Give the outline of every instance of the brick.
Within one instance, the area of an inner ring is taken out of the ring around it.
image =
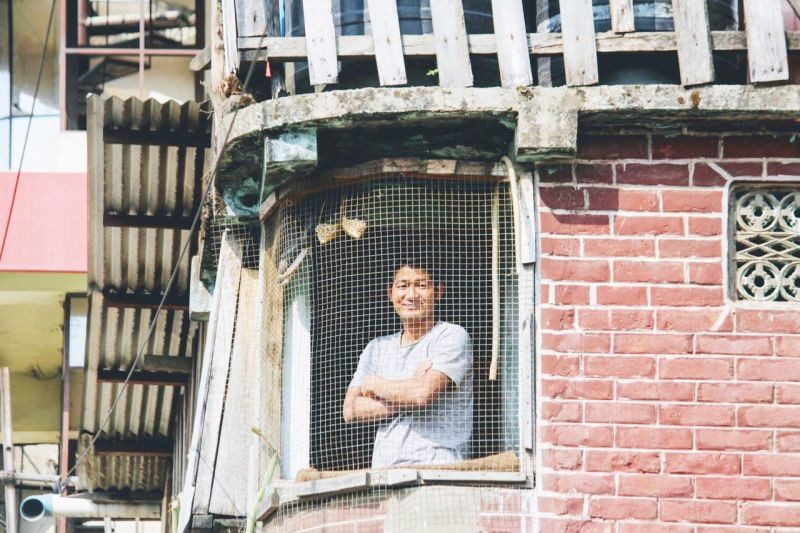
[[[575,176],[578,183],[585,184],[613,184],[614,170],[613,165],[593,164],[584,164],[578,163],[575,168]]]
[[[664,283],[682,283],[684,280],[684,271],[683,264],[678,262],[664,262],[666,261],[653,262],[629,260],[618,260],[613,262],[613,280],[616,282],[641,282]]]
[[[556,379],[542,379],[542,395],[545,397],[567,399],[592,399],[596,400],[609,399],[613,398],[613,382],[609,380],[604,380],[570,379],[566,380]]]
[[[596,289],[596,300],[597,305],[617,305],[630,306],[647,305],[647,291],[646,287],[626,286],[598,286]]]
[[[683,221],[680,217],[660,216],[632,215],[617,215],[614,220],[614,234],[622,236],[672,235],[684,235],[684,226]]]
[[[776,449],[780,451],[800,451],[800,432],[784,431],[778,431],[776,434]]]
[[[771,405],[767,406],[743,406],[739,408],[738,415],[738,425],[749,427],[799,428],[800,428],[800,406],[780,406]]]
[[[704,163],[695,163],[692,183],[696,186],[712,186],[719,187],[723,186],[727,183],[727,179],[721,175],[709,165]],[[717,165],[733,177],[752,176],[761,176],[763,172],[763,164],[760,162],[750,162],[724,163],[716,162]]]
[[[610,270],[608,262],[603,260],[586,260],[543,258],[541,260],[541,273],[543,278],[559,281],[605,282],[610,280]]]
[[[651,304],[659,306],[689,306],[693,307],[712,306],[717,306],[723,304],[723,291],[721,287],[682,287],[653,287],[651,290]]]
[[[542,433],[544,441],[555,445],[571,447],[608,447],[612,446],[613,436],[611,427],[597,426],[571,425],[560,424],[543,427]]]
[[[604,235],[610,233],[610,221],[608,215],[563,214],[554,214],[550,212],[540,212],[540,231],[545,234],[576,235]]]
[[[669,309],[660,309],[656,311],[656,325],[657,329],[669,331],[681,331],[692,332],[707,331],[719,324],[718,331],[732,331],[732,321],[730,317],[730,311],[726,308],[699,310]]]
[[[662,198],[662,207],[664,212],[703,213],[721,213],[723,205],[723,196],[722,191],[716,190],[705,190],[687,189],[685,190],[665,190],[661,192]]]
[[[652,138],[652,155],[653,159],[689,159],[702,157],[705,158],[714,158],[718,156],[719,150],[719,139],[715,137],[683,136],[658,136],[654,135]]]
[[[617,383],[617,398],[623,399],[642,400],[690,401],[694,399],[694,391],[695,387],[694,383],[674,382],[649,381],[623,382],[621,381]]]
[[[663,379],[730,379],[733,375],[733,365],[731,359],[721,358],[708,358],[693,357],[689,358],[685,358],[663,359],[659,361],[659,376]]]
[[[775,340],[775,351],[778,356],[800,357],[800,336],[778,336]]]
[[[800,333],[800,313],[793,311],[782,311],[752,310],[742,309],[737,312],[736,317],[736,323],[737,331],[743,332],[768,333],[774,334],[781,333]]]
[[[581,450],[573,449],[554,449],[551,448],[542,450],[542,458],[544,466],[558,470],[579,470],[582,465],[582,454]]]
[[[611,356],[588,356],[584,357],[584,375],[588,376],[603,377],[620,377],[624,378],[639,377],[655,377],[656,362],[654,358],[650,357],[625,357],[613,355]]]
[[[616,171],[616,183],[621,184],[654,185],[685,186],[689,186],[689,167],[685,164],[669,164],[665,163],[647,164],[642,164],[631,163],[623,165],[618,165]]]
[[[590,290],[588,286],[580,285],[556,285],[554,288],[554,303],[562,305],[584,305],[589,304],[590,298]]]
[[[573,176],[572,165],[558,165],[548,164],[546,165],[537,165],[536,169],[539,175],[540,182],[549,183],[567,183],[573,181]]]
[[[692,497],[694,490],[691,477],[685,476],[651,475],[620,475],[618,483],[618,494],[622,496],[641,496],[664,497]]]
[[[775,499],[781,501],[800,501],[800,479],[775,479]]]
[[[797,361],[782,359],[740,359],[737,363],[737,375],[739,379],[746,380],[789,381],[800,381],[800,365]]]
[[[722,451],[726,450],[749,451],[767,450],[771,448],[772,442],[772,433],[768,431],[734,429],[734,430],[699,429],[696,430],[696,444],[698,449],[703,450],[717,450]]]
[[[618,333],[614,335],[614,350],[616,353],[649,354],[682,354],[691,353],[692,349],[692,342],[691,335],[685,334],[657,333]]]
[[[596,402],[594,403],[587,403],[585,407],[585,421],[591,423],[641,424],[648,424],[656,422],[656,413],[655,406],[651,404],[640,404],[624,402]]]
[[[624,522],[619,524],[618,533],[694,533],[694,526],[689,525],[667,524],[648,522],[632,522],[628,523]]]
[[[580,370],[580,358],[577,356],[559,356],[544,354],[542,358],[541,370],[543,374],[554,376],[574,376],[579,374]]]
[[[800,385],[776,385],[776,398],[778,403],[789,404],[800,404]]]
[[[698,387],[698,401],[705,402],[738,403],[771,403],[773,396],[773,388],[772,384],[760,383],[701,383]]]
[[[689,283],[700,285],[722,285],[723,279],[723,270],[721,262],[699,263],[689,263]]]
[[[663,425],[706,426],[733,426],[735,418],[735,407],[711,405],[671,405],[665,406],[663,405],[659,407],[659,423]]]
[[[588,334],[574,333],[563,334],[545,333],[542,336],[542,348],[562,352],[601,353],[608,353],[610,346],[610,335],[597,333]]]
[[[664,239],[659,242],[659,251],[660,257],[667,258],[718,258],[722,256],[722,248],[720,240],[687,239]]]
[[[648,159],[648,138],[644,135],[580,135],[578,141],[578,159],[585,159],[613,160],[620,159]]]
[[[613,533],[613,523],[605,521],[577,520],[570,520],[547,518],[542,517],[538,522],[538,529],[534,529],[533,525],[526,531],[536,531],[539,533]],[[503,532],[511,530],[503,530]]]
[[[582,404],[578,402],[543,402],[542,405],[541,415],[542,419],[553,422],[581,422],[583,414],[582,409]]]
[[[762,158],[766,157],[789,158],[793,158],[800,157],[800,144],[794,142],[792,136],[742,135],[732,135],[723,137],[723,156],[726,158]]]
[[[589,507],[589,516],[593,518],[600,518],[612,520],[639,519],[653,519],[657,517],[658,511],[658,506],[655,499],[602,497],[591,499]]]
[[[742,478],[698,476],[696,482],[696,494],[697,498],[719,499],[726,500],[764,500],[771,499],[772,491],[770,479],[760,478]]]
[[[636,310],[604,309],[600,310],[592,309],[580,309],[578,316],[578,321],[579,327],[585,330],[633,330],[652,329],[653,325],[653,312],[649,310]]]
[[[800,176],[800,163],[790,163],[772,162],[768,162],[767,167],[767,176],[774,176],[783,175],[788,176]]]
[[[739,527],[735,526],[698,526],[696,533],[770,533],[770,528],[763,528],[748,526],[743,526]]]
[[[759,455],[751,454],[745,454],[743,460],[743,470],[745,475],[795,477],[800,475],[800,456],[796,455],[780,454]],[[777,441],[780,442],[780,434]]]
[[[548,207],[551,209],[560,209],[569,210],[584,209],[586,205],[586,201],[583,189],[571,187],[540,187],[538,191],[540,205]]]
[[[723,232],[722,218],[710,217],[688,217],[688,234],[695,236],[721,236]]]
[[[581,257],[580,243],[580,239],[576,238],[569,238],[561,236],[559,237],[542,237],[540,241],[540,248],[542,256]]]
[[[720,334],[698,334],[697,338],[696,353],[707,354],[732,355],[772,355],[772,341],[771,337],[763,336]]]
[[[587,471],[612,472],[658,473],[660,470],[660,457],[658,452],[636,452],[614,451],[586,451],[585,463]]]
[[[672,522],[686,522],[731,524],[736,521],[737,513],[737,507],[735,503],[703,500],[660,500],[660,516],[663,521]]]
[[[692,433],[690,429],[676,428],[634,427],[618,427],[616,431],[616,445],[621,448],[664,449],[690,449],[692,446]]]
[[[567,497],[563,496],[555,497],[545,497],[541,496],[537,498],[538,510],[541,513],[545,513],[557,515],[579,515],[583,514],[583,505],[584,499],[581,497]]]
[[[793,504],[752,504],[743,506],[742,515],[742,522],[746,524],[783,527],[800,526],[800,506]]]
[[[540,315],[540,326],[542,329],[553,330],[562,330],[573,329],[575,322],[575,310],[571,308],[546,308],[542,307]]]
[[[583,244],[585,257],[655,257],[655,241],[646,239],[636,238],[625,239],[617,238],[612,239],[602,238],[585,238]]]
[[[616,188],[595,188],[593,189],[588,189],[588,208],[592,210],[613,211],[640,211],[659,212],[659,202],[657,193],[655,191],[647,190]]]
[[[665,466],[665,471],[669,473],[678,474],[691,474],[698,475],[702,474],[733,475],[740,473],[740,455],[730,454],[706,453],[668,453],[665,457],[666,461]]]
[[[588,494],[612,494],[614,489],[614,479],[613,475],[598,474],[571,474],[560,473],[556,474],[544,474],[542,486],[545,491],[563,492],[567,493],[576,492]]]

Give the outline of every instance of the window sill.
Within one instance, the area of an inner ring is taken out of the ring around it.
[[[478,471],[424,470],[409,468],[358,472],[325,479],[301,482],[279,480],[273,483],[272,487],[258,506],[256,514],[259,520],[265,520],[281,506],[310,501],[356,492],[367,491],[374,488],[395,488],[433,484],[479,484],[518,485],[527,483],[530,478],[523,472]]]

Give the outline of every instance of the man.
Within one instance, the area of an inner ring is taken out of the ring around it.
[[[361,354],[356,372],[350,384],[344,401],[343,415],[346,422],[363,421],[382,421],[376,435],[372,463],[373,468],[412,464],[442,464],[455,462],[464,458],[472,430],[473,403],[472,386],[472,349],[469,334],[460,326],[435,320],[435,306],[444,294],[444,284],[434,279],[430,269],[418,264],[404,263],[395,271],[393,282],[387,286],[388,295],[402,323],[402,330],[394,334],[373,339]]]

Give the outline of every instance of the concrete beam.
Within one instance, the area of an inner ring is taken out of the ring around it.
[[[524,163],[562,158],[573,158],[577,150],[578,124],[578,112],[579,102],[573,93],[567,92],[554,93],[550,92],[531,99],[527,106],[523,102],[519,105],[517,123],[511,157],[517,162]],[[520,90],[520,94],[525,95],[528,91]]]
[[[273,136],[269,134],[265,140],[265,157],[267,173],[290,173],[294,174],[311,171],[316,168],[318,160],[317,143],[317,133],[315,128],[310,130],[281,133]]]

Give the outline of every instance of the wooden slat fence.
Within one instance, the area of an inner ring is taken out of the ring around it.
[[[677,51],[682,85],[689,86],[713,83],[715,79],[712,51],[747,51],[750,81],[754,83],[785,81],[789,79],[788,50],[800,50],[800,32],[785,32],[781,12],[781,4],[786,1],[800,12],[800,0],[744,0],[741,16],[747,31],[710,31],[706,3],[693,0],[673,0],[675,32],[635,32],[632,0],[609,0],[612,31],[594,34],[592,0],[560,0],[562,33],[525,33],[522,0],[492,0],[494,34],[467,34],[462,0],[440,0],[430,3],[434,34],[401,36],[396,2],[392,0],[367,0],[372,35],[336,35],[330,0],[302,0],[305,8],[305,37],[280,37],[268,29],[277,27],[268,23],[279,0],[223,0],[236,3],[238,46],[242,60],[269,60],[273,63],[307,61],[312,86],[337,83],[339,62],[344,59],[375,60],[382,86],[404,85],[407,81],[405,57],[436,57],[439,84],[444,87],[468,87],[473,85],[471,56],[497,56],[502,87],[528,86],[533,83],[529,56],[563,56],[567,86],[593,85],[599,82],[597,53]]]

